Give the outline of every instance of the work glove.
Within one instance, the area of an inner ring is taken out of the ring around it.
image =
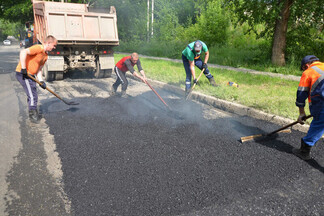
[[[297,121],[301,124],[303,125],[305,122],[304,122],[306,119],[306,115],[304,114],[300,114]]]
[[[21,69],[21,74],[23,75],[23,79],[24,79],[28,78],[27,74],[27,70],[25,69]]]
[[[39,84],[41,88],[46,89],[46,83],[44,81],[40,81],[40,84]]]
[[[203,63],[202,67],[206,70],[207,68],[207,63]]]
[[[198,82],[197,78],[196,80],[195,78],[193,81],[194,84],[197,84]]]

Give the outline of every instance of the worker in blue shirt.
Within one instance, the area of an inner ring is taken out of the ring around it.
[[[301,146],[299,149],[295,148],[292,151],[294,154],[304,160],[311,160],[310,151],[311,149],[324,133],[324,63],[320,62],[316,56],[312,55],[308,55],[303,58],[301,62],[301,70],[304,71],[301,77],[297,92],[296,104],[299,108],[299,115],[298,120],[302,125],[306,116],[304,108],[305,106],[305,100],[308,98],[310,112],[313,118],[306,136],[301,139]]]

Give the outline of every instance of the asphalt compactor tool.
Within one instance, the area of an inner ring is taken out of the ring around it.
[[[284,133],[290,133],[291,131],[290,129],[286,129],[300,122],[296,121],[294,122],[276,130],[270,133],[266,134],[261,134],[249,136],[243,137],[242,136],[240,141],[243,142],[241,143],[253,140],[258,140],[262,139],[271,138],[276,134],[279,132]],[[308,116],[306,116],[304,120],[309,119],[307,118],[313,117],[310,115]]]

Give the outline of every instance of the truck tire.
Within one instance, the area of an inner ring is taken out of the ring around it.
[[[45,79],[45,81],[53,81],[55,78],[55,73],[51,71],[48,71],[48,68],[47,63],[45,63],[42,70],[42,74]]]
[[[104,73],[103,69],[101,72],[100,67],[99,59],[97,59],[96,62],[96,66],[95,73],[94,74],[95,78],[103,78],[105,73]]]
[[[104,71],[104,78],[108,78],[111,77],[112,73],[112,69],[107,69],[105,70]]]

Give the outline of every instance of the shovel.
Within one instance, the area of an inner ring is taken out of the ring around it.
[[[190,97],[192,93],[192,92],[196,85],[198,81],[202,75],[205,70],[205,69],[204,67],[197,79],[197,82],[193,84],[193,85],[190,89],[188,94],[185,100],[188,100]]]
[[[46,86],[46,90],[47,90],[55,96],[66,104],[69,105],[79,105],[79,103],[73,102],[74,101],[68,102],[63,99],[57,94],[47,87]],[[39,84],[40,86],[41,84],[38,80],[31,76],[32,75],[27,74],[28,77]]]
[[[270,133],[266,134],[261,134],[249,136],[243,137],[241,137],[241,141],[242,143],[247,141],[254,140],[257,138],[258,139],[262,138],[269,137],[279,132],[290,132],[290,130],[283,131],[285,130],[285,129],[294,125],[300,122],[296,121],[294,122],[289,124]],[[304,120],[305,120],[309,118],[313,116],[309,115],[305,117]]]

